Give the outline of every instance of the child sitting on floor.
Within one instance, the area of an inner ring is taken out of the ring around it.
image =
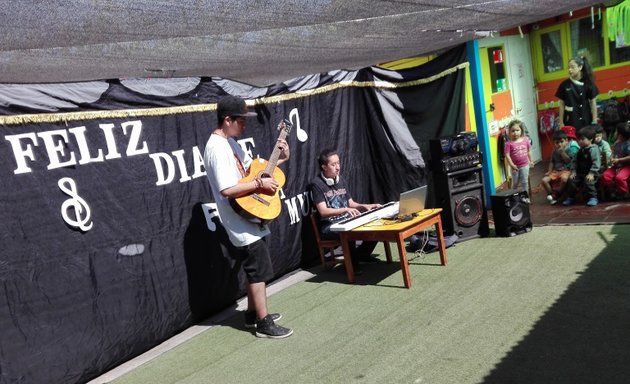
[[[549,164],[548,171],[542,179],[541,183],[547,194],[547,199],[552,205],[557,203],[557,199],[563,194],[568,180],[571,173],[571,162],[577,151],[576,147],[569,146],[569,141],[567,135],[564,131],[555,131],[553,137],[554,147]]]
[[[629,192],[628,181],[630,177],[630,122],[617,124],[616,141],[613,146],[612,164],[610,168],[606,169],[602,175],[602,182],[605,188],[612,189],[613,181],[616,187],[614,192],[611,192],[611,198],[614,200],[620,197],[625,198],[629,197]]]
[[[600,153],[604,155],[606,160],[606,164],[601,164],[603,170],[611,166],[612,154],[611,146],[605,138],[606,137],[606,133],[603,127],[599,125],[594,125],[595,130],[596,134],[595,136],[594,143],[600,148]]]
[[[561,128],[561,129],[564,133],[565,132],[569,141],[569,147],[572,147],[571,151],[573,151],[573,154],[577,153],[580,147],[577,141],[576,131],[575,127],[566,125]]]
[[[578,190],[583,188],[585,195],[588,199],[586,205],[589,206],[595,206],[598,204],[596,184],[599,176],[601,165],[601,155],[598,146],[593,143],[595,136],[595,129],[591,126],[585,126],[580,129],[577,135],[580,148],[572,162],[571,169],[571,173],[568,184],[567,197],[563,202],[564,207],[574,204],[576,195]]]

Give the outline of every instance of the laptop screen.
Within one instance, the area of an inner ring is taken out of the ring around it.
[[[424,209],[427,195],[427,186],[425,185],[400,194],[399,216],[409,215],[420,211]]]

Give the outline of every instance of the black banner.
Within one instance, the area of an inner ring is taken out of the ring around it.
[[[322,75],[306,89],[284,84],[262,90],[223,80],[201,79],[192,91],[176,96],[156,96],[131,90],[119,81],[111,81],[97,101],[82,102],[47,114],[36,108],[37,102],[5,104],[0,121],[1,232],[3,257],[0,261],[0,382],[82,382],[139,354],[194,323],[226,307],[245,294],[244,276],[228,256],[229,242],[217,216],[201,159],[206,140],[217,124],[214,110],[217,97],[229,92],[256,101],[257,118],[251,118],[239,143],[255,157],[268,158],[278,135],[276,127],[283,118],[289,118],[294,126],[288,138],[292,158],[281,167],[288,178],[281,195],[284,210],[272,224],[269,240],[276,277],[318,261],[307,216],[312,208],[306,192],[310,180],[318,174],[317,156],[323,148],[336,147],[342,155],[342,171],[351,186],[355,200],[363,202],[384,202],[396,199],[399,192],[426,183],[424,157],[414,137],[430,138],[463,130],[463,83],[465,66],[462,48],[440,57],[431,64],[406,73],[369,69],[345,74],[353,79],[342,83],[338,77]],[[432,102],[438,89],[450,96],[443,105]]]

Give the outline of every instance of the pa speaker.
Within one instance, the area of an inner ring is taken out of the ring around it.
[[[495,225],[495,231],[498,236],[508,237],[532,231],[532,223],[529,208],[529,204],[527,203],[528,195],[525,191],[508,190],[491,196],[491,201],[493,217]]]
[[[480,166],[443,174],[435,174],[434,183],[437,205],[442,208],[442,222],[444,231],[449,235],[454,234],[458,236],[458,242],[472,238],[487,236],[489,232],[481,170]]]

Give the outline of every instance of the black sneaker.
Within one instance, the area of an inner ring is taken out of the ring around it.
[[[272,318],[272,315],[267,315],[266,317],[256,322],[256,331],[255,335],[258,337],[263,337],[279,339],[288,337],[293,334],[293,330],[275,324]]]
[[[246,328],[255,328],[256,326],[256,315],[254,311],[244,312],[245,322],[245,324],[244,324]],[[274,322],[280,320],[282,317],[282,315],[278,313],[271,313],[273,314],[269,314]]]

